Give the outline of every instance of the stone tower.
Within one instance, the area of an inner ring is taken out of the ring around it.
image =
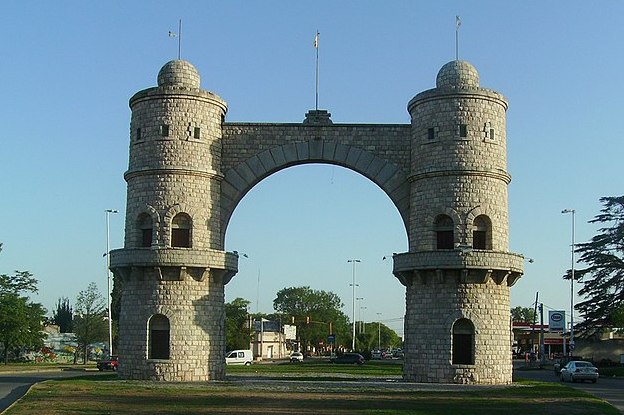
[[[469,62],[452,61],[442,67],[437,76],[435,88],[416,95],[408,104],[412,128],[410,191],[409,252],[395,256],[394,272],[406,287],[405,354],[404,378],[409,381],[502,384],[511,382],[512,369],[509,288],[521,275],[523,267],[522,257],[508,252],[508,206],[507,187],[511,179],[506,168],[506,99],[497,92],[480,87],[478,72]]]
[[[222,378],[224,373],[224,286],[237,271],[237,255],[224,252],[219,219],[221,127],[227,107],[224,101],[214,94],[200,89],[200,76],[189,62],[175,60],[164,65],[158,75],[158,86],[138,92],[129,100],[132,112],[129,167],[124,177],[127,182],[127,200],[124,249],[111,252],[111,269],[123,283],[119,338],[120,374],[123,378],[175,381],[196,381]]]
[[[394,274],[406,287],[404,379],[408,381],[501,384],[511,383],[511,342],[509,288],[522,275],[523,256],[508,252],[508,220],[505,111],[508,105],[502,94],[480,87],[478,72],[468,62],[454,61],[444,65],[437,75],[436,88],[418,94],[408,103],[411,124],[333,124],[327,111],[309,111],[303,124],[224,122],[227,105],[219,97],[200,88],[199,74],[189,62],[177,60],[166,63],[158,75],[158,86],[138,92],[129,100],[132,111],[129,166],[125,176],[128,185],[124,248],[111,252],[110,263],[117,282],[123,282],[119,340],[121,378],[175,381],[203,381],[224,377],[224,286],[237,271],[238,254],[225,252],[225,231],[236,206],[255,185],[272,174],[286,168],[307,163],[329,163],[349,168],[377,184],[393,203],[402,218],[409,240],[409,252],[394,255]]]

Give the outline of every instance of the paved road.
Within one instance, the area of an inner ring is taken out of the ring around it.
[[[588,382],[580,383],[564,383],[568,386],[583,390],[595,396],[606,400],[624,414],[624,379],[606,378],[601,378],[594,384]],[[552,370],[545,370],[526,370],[514,371],[514,379],[519,378],[549,382],[560,382]]]
[[[35,372],[4,374],[0,374],[0,413],[10,406],[12,403],[24,395],[33,384],[49,379],[68,378],[78,376],[83,376],[89,374],[97,375],[100,372],[70,371],[44,371],[42,372]]]

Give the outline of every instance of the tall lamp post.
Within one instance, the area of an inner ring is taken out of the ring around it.
[[[110,220],[109,218],[111,213],[115,214],[119,211],[112,209],[105,210],[106,220],[106,253],[107,289],[107,301],[108,323],[109,347],[109,355],[113,354],[112,328],[111,307],[111,284],[110,261],[110,228],[109,224]]]
[[[569,350],[569,354],[572,355],[574,347],[574,287],[575,265],[575,209],[564,209],[561,214],[566,214],[571,213],[572,221],[572,230],[571,237],[572,241],[571,250],[571,267],[570,290],[570,333]]]
[[[378,348],[379,352],[381,350],[380,346],[381,340],[381,333],[380,329],[381,321],[380,322],[382,313],[381,312],[377,312],[376,314],[378,317]]]
[[[352,282],[351,287],[352,285],[352,350],[355,351],[356,326],[355,317],[355,313],[356,291],[356,264],[362,261],[358,259],[350,259],[346,262],[352,263]]]

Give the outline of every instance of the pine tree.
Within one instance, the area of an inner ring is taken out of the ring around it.
[[[53,312],[53,320],[54,324],[58,325],[61,333],[71,333],[73,329],[73,311],[68,298],[63,297],[58,299],[56,308]]]
[[[604,328],[624,328],[624,196],[618,197],[606,197],[599,199],[603,205],[602,212],[589,222],[603,224],[598,234],[593,237],[590,242],[577,244],[576,251],[580,255],[579,262],[588,266],[575,272],[575,279],[584,285],[578,293],[585,298],[575,306],[584,320],[577,326],[580,331],[590,335],[600,331]],[[569,271],[564,278],[569,279],[571,272]]]

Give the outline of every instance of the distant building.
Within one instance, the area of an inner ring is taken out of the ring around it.
[[[251,345],[252,350],[255,358],[260,360],[265,359],[276,359],[287,358],[291,352],[298,349],[296,341],[296,326],[288,325],[283,325],[279,322],[266,320],[254,321],[254,334]]]

